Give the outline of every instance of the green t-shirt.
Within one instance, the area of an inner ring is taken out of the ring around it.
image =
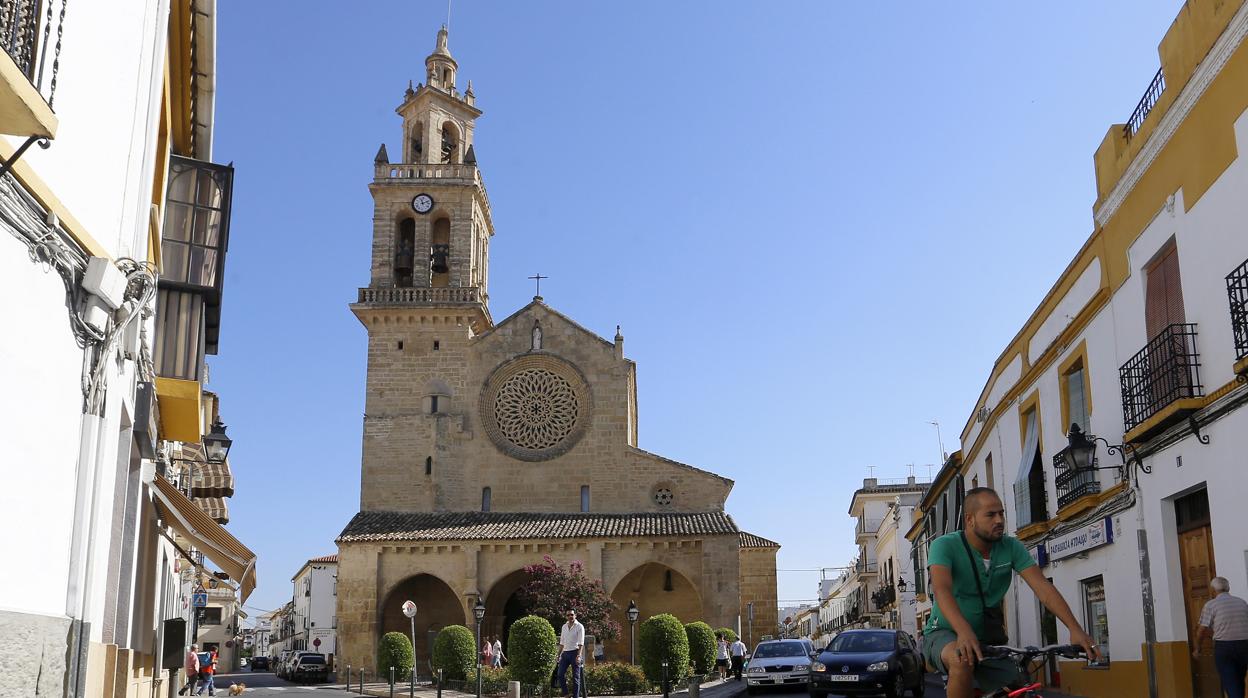
[[[1005,536],[994,544],[990,552],[989,566],[985,567],[982,555],[971,546],[976,565],[973,569],[971,559],[962,541],[962,532],[954,532],[939,537],[930,544],[928,556],[929,565],[947,567],[951,571],[953,592],[959,609],[978,636],[982,636],[982,606],[978,588],[972,574],[980,575],[985,604],[990,607],[1000,604],[1010,586],[1013,576],[1010,571],[1021,572],[1037,563],[1017,538]],[[941,611],[939,605],[935,603],[925,628],[925,633],[938,629],[953,630]]]

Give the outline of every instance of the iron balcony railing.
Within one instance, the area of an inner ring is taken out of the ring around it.
[[[1196,325],[1192,323],[1170,324],[1120,368],[1124,428],[1129,432],[1169,405],[1180,399],[1201,397],[1203,393],[1199,375],[1199,355],[1196,348]]]
[[[1059,471],[1055,478],[1056,492],[1059,510],[1085,496],[1099,493],[1101,490],[1099,481],[1096,476],[1096,471],[1088,469],[1068,469]],[[1056,456],[1054,462],[1055,468],[1069,468],[1065,463],[1059,464]]]
[[[1236,361],[1248,358],[1248,262],[1247,260],[1226,277],[1228,295],[1236,355]]]
[[[0,39],[6,52],[14,61],[23,74],[33,81],[35,77],[36,57],[36,50],[41,4],[41,0],[0,0]]]
[[[1130,139],[1138,132],[1142,124],[1158,101],[1165,88],[1165,82],[1163,69],[1159,68],[1157,72],[1128,121],[1124,126],[1125,138]]]

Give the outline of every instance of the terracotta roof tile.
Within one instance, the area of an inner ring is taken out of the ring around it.
[[[324,556],[311,559],[308,560],[308,563],[338,563],[338,554],[332,554]]]
[[[743,531],[740,531],[740,544],[742,548],[781,548],[780,544],[760,536]]]
[[[739,534],[739,528],[725,512],[659,514],[655,513],[621,514],[456,512],[435,513],[360,512],[347,524],[336,542],[554,539],[575,538],[697,536]]]

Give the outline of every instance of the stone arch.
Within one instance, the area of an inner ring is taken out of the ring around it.
[[[451,252],[451,218],[447,215],[443,214],[434,219],[431,227],[430,240],[430,286],[435,287],[444,287],[450,285],[452,263]]]
[[[396,227],[394,265],[394,275],[396,287],[413,287],[416,264],[416,221],[409,215],[404,214],[400,216]]]
[[[461,134],[458,126],[453,120],[447,120],[442,125],[440,130],[441,142],[441,151],[440,156],[442,164],[459,164],[461,160]]]
[[[612,616],[622,629],[618,641],[608,643],[605,649],[608,659],[629,660],[630,627],[625,612],[631,602],[635,602],[640,612],[638,625],[650,617],[664,613],[670,613],[685,623],[704,619],[702,600],[697,586],[679,570],[658,562],[647,562],[627,573],[613,587],[611,597],[618,609]]]
[[[388,593],[381,607],[378,640],[388,632],[401,632],[409,637],[411,632],[411,622],[402,612],[402,604],[409,599],[416,603],[418,611],[415,620],[415,653],[418,669],[427,670],[431,656],[433,638],[439,630],[449,625],[472,625],[467,622],[461,595],[443,580],[433,574],[421,573],[409,577],[395,585]]]
[[[407,162],[414,163],[419,163],[423,162],[424,148],[424,133],[425,127],[423,121],[417,121],[411,122],[408,134],[408,148],[409,156]]]
[[[532,575],[520,569],[502,576],[491,586],[489,591],[485,596],[486,615],[483,621],[482,630],[483,635],[499,635],[506,647],[510,625],[529,613],[518,597],[519,590],[532,579]]]

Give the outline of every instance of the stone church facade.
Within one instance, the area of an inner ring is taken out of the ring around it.
[[[617,602],[623,636],[605,647],[609,657],[628,658],[628,624],[622,612],[633,600],[644,617],[669,611],[685,622],[702,619],[714,626],[739,627],[754,638],[776,631],[776,543],[741,531],[723,509],[733,481],[638,448],[636,365],[624,356],[624,338],[602,339],[545,304],[541,297],[495,324],[488,306],[489,244],[494,233],[490,205],[472,142],[477,110],[471,84],[461,94],[444,28],[426,62],[426,82],[408,90],[397,111],[404,121],[401,163],[391,163],[384,145],[375,159],[373,249],[370,282],[351,307],[369,333],[367,388],[363,436],[360,511],[338,537],[338,662],[370,667],[384,632],[411,630],[400,608],[405,599],[415,601],[418,667],[426,666],[432,634],[449,624],[474,625],[472,609],[480,598],[487,608],[482,632],[502,635],[523,610],[514,594],[528,580],[522,568],[548,556],[564,564],[580,560]]]

